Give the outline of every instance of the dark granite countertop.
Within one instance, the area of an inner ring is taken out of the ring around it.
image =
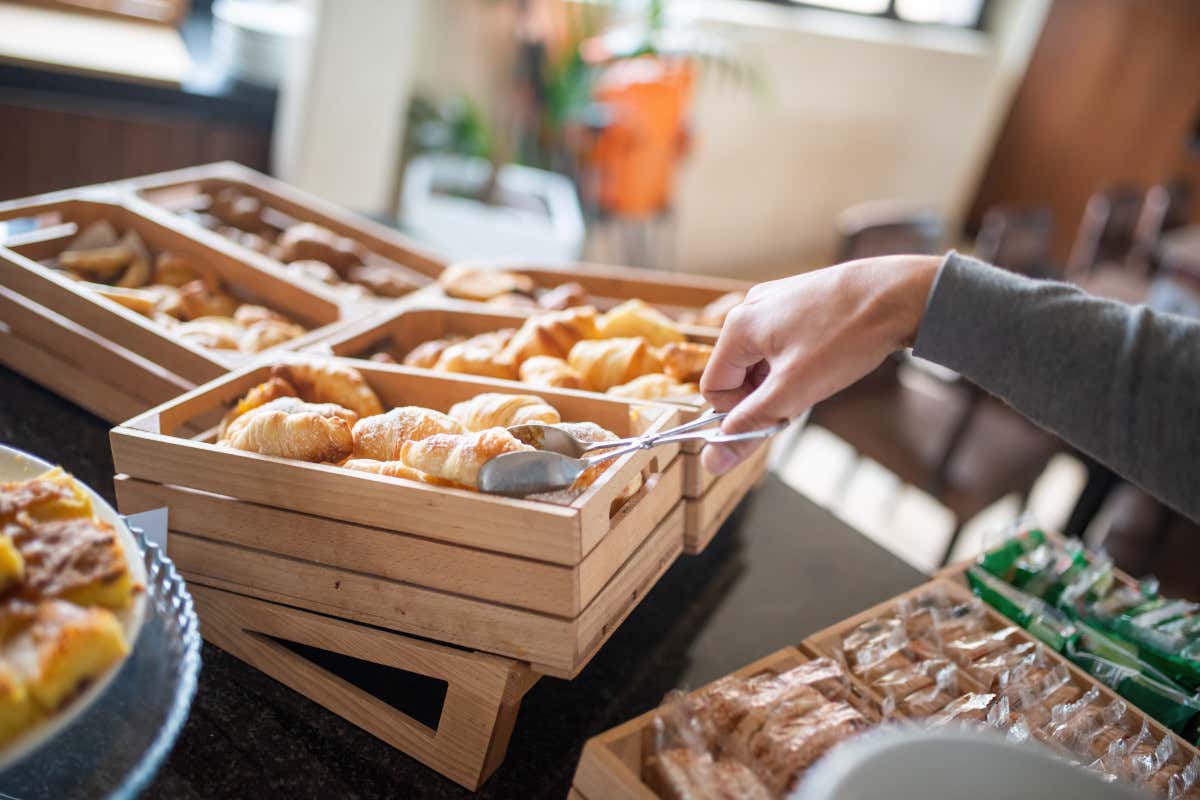
[[[496,798],[565,798],[585,739],[656,706],[668,689],[705,683],[924,580],[920,574],[772,476],[743,504],[702,556],[681,556],[575,681],[543,679],[528,692],[517,719],[507,759],[478,794]],[[256,670],[206,643],[198,691],[188,723],[145,796],[155,798],[463,797],[470,793]],[[112,500],[112,467],[107,438],[107,424],[7,370],[0,367],[0,441],[60,463]]]

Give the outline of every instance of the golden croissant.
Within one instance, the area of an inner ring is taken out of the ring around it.
[[[598,334],[600,338],[633,337],[639,336],[644,338],[652,345],[659,346],[674,342],[684,342],[686,337],[675,323],[661,312],[638,299],[632,299],[612,309],[599,317],[597,321]]]
[[[542,398],[532,395],[521,395],[497,393],[484,393],[452,406],[448,414],[460,423],[469,431],[480,431],[495,427],[505,427],[532,422],[552,424],[562,421],[559,413]]]
[[[532,294],[534,287],[532,279],[527,276],[501,270],[464,264],[455,264],[443,271],[438,279],[438,283],[447,296],[472,301],[487,301],[494,297],[514,292],[525,294]]]
[[[627,383],[610,388],[606,393],[621,398],[646,400],[699,398],[700,394],[696,383],[680,383],[666,374],[654,373],[639,377]]]
[[[295,397],[298,392],[285,380],[278,377],[273,377],[257,385],[244,395],[232,409],[225,415],[218,429],[218,438],[224,438],[230,424],[237,418],[250,411],[258,408],[267,403],[282,397]]]
[[[438,434],[421,440],[404,442],[401,452],[401,461],[408,466],[438,478],[469,488],[477,488],[479,469],[491,458],[504,453],[532,450],[532,447],[519,441],[503,428],[498,427],[467,434]]]
[[[196,318],[181,324],[174,329],[173,335],[192,344],[211,349],[220,349],[237,350],[242,336],[245,330],[228,316],[209,316]]]
[[[437,485],[454,486],[453,482],[430,475],[396,460],[383,461],[379,460],[359,458],[352,458],[339,465],[344,468],[362,472],[368,472],[385,476],[406,479],[429,484]]]
[[[303,335],[306,332],[304,328],[296,324],[276,319],[261,319],[248,324],[244,332],[238,339],[238,347],[240,351],[247,353],[257,353]]]
[[[527,320],[508,343],[503,354],[504,360],[519,365],[529,358],[542,355],[564,358],[579,340],[597,338],[596,311],[590,307],[582,307],[538,315]]]
[[[713,347],[703,343],[683,342],[668,344],[658,349],[656,354],[662,362],[664,373],[680,383],[698,382],[713,352]]]
[[[231,448],[256,452],[266,455],[316,462],[340,462],[351,454],[353,447],[351,425],[343,417],[314,410],[313,405],[300,401],[290,406],[286,405],[291,398],[281,398],[241,416],[231,424],[225,438],[218,443]]]
[[[583,376],[562,359],[550,356],[535,356],[522,362],[519,369],[519,377],[521,382],[535,386],[575,389],[581,390],[586,388]]]
[[[592,390],[601,391],[626,383],[642,375],[658,372],[662,369],[659,359],[653,355],[643,338],[616,338],[618,339],[582,340],[573,347],[567,359],[568,363],[582,375],[586,383]]]
[[[283,364],[275,366],[271,374],[283,378],[296,388],[300,397],[307,401],[317,403],[335,403],[345,408],[353,410],[360,418],[383,413],[384,409],[379,399],[360,373],[351,367],[329,361],[309,361]]]
[[[449,346],[444,349],[434,366],[435,370],[514,380],[517,376],[516,365],[503,357],[501,353],[510,334],[507,330],[483,334]]]
[[[466,430],[458,421],[443,413],[422,407],[409,406],[395,408],[383,414],[360,419],[353,425],[354,458],[390,461],[398,459],[401,447],[405,441],[418,440],[438,433],[462,433]]]
[[[434,368],[443,352],[450,346],[463,341],[463,337],[452,337],[427,341],[413,348],[403,359],[403,365],[424,368]]]

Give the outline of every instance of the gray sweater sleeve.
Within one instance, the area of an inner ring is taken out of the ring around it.
[[[1097,298],[1067,284],[1027,279],[951,252],[945,259],[935,281],[914,347],[914,354],[954,369],[1041,425],[1194,520],[1200,521],[1200,321]]]

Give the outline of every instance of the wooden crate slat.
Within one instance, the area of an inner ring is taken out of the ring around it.
[[[685,553],[696,554],[703,551],[735,509],[766,472],[769,455],[769,445],[763,445],[744,462],[716,481],[700,499],[686,499],[686,522]]]

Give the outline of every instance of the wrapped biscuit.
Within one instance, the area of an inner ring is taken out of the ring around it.
[[[989,688],[1002,688],[1007,684],[1011,671],[1027,657],[1036,653],[1036,645],[1032,642],[1022,642],[1011,647],[1000,650],[977,659],[966,665],[965,670],[972,676]]]
[[[968,664],[992,653],[1013,646],[1021,641],[1018,628],[1010,626],[996,631],[987,631],[968,634],[962,637],[944,643],[943,651],[949,658],[962,665]]]
[[[907,697],[920,690],[925,689],[935,684],[937,674],[950,663],[942,659],[930,659],[917,662],[885,674],[874,682],[873,686],[880,694],[897,700]]]
[[[937,672],[933,685],[906,696],[899,704],[899,709],[909,716],[920,717],[931,716],[942,710],[959,695],[959,686],[957,666],[950,664]]]
[[[997,696],[993,693],[968,693],[957,698],[942,708],[943,709],[928,720],[928,724],[935,727],[958,723],[982,723],[986,722],[989,710]]]

